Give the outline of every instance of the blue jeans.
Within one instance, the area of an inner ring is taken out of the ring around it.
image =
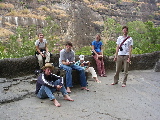
[[[66,71],[66,87],[73,87],[72,82],[72,69],[75,70],[79,71],[79,75],[81,87],[86,87],[87,85],[86,79],[85,72],[83,68],[77,65],[73,65],[75,64],[69,66],[65,65],[60,65],[60,69],[62,69]]]
[[[37,97],[42,99],[47,98],[49,98],[51,100],[55,99],[54,95],[53,94],[57,89],[53,87],[50,87],[42,85],[37,95]],[[60,88],[60,92],[63,94],[61,95],[67,95],[68,94],[64,86],[64,84],[61,89]],[[60,81],[61,80],[56,80],[54,83],[54,85],[59,85]]]

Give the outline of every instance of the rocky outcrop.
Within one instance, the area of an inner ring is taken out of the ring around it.
[[[46,19],[53,21],[61,27],[56,33],[60,36],[62,40],[70,40],[79,47],[86,45],[90,45],[91,42],[94,38],[96,33],[101,33],[104,29],[104,21],[106,21],[106,18],[112,18],[124,26],[128,21],[133,21],[137,20],[144,21],[152,20],[156,25],[160,24],[159,19],[160,21],[159,8],[159,1],[144,0],[140,0],[132,2],[125,2],[117,0],[100,0],[102,1],[96,0],[92,1],[74,0],[53,0],[49,1],[19,0],[13,0],[11,1],[7,0],[3,0],[3,3],[10,4],[15,7],[10,8],[6,8],[0,7],[0,26],[1,26],[7,29],[11,29],[15,33],[13,27],[22,26],[29,26],[36,25],[37,29],[42,28],[47,25]],[[12,11],[16,11],[23,14],[14,15],[16,14],[13,12],[11,15],[11,10]]]

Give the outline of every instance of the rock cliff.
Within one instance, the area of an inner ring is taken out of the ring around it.
[[[94,38],[96,33],[101,33],[104,29],[104,21],[108,18],[112,18],[119,22],[120,24],[125,25],[125,22],[138,20],[142,21],[146,21],[150,20],[154,22],[156,25],[160,25],[160,4],[158,0],[1,0],[0,5],[0,24],[1,30],[5,31],[4,34],[1,34],[0,38],[4,38],[9,34],[14,34],[16,26],[23,26],[27,27],[33,25],[37,25],[37,32],[44,28],[48,23],[47,19],[56,23],[61,27],[55,33],[60,36],[62,40],[70,40],[76,45],[81,46],[85,45],[89,45]]]

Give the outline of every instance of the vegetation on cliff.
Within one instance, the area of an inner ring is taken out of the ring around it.
[[[11,35],[8,39],[7,41],[0,42],[0,59],[7,58],[17,58],[26,56],[30,55],[34,55],[35,49],[34,41],[39,38],[36,35],[36,26],[32,26],[28,28],[18,27],[16,30],[16,34]],[[156,51],[160,51],[160,27],[155,27],[153,22],[150,21],[146,22],[138,21],[134,21],[132,22],[128,22],[127,25],[129,28],[129,34],[133,39],[134,41],[133,54],[137,54],[150,53]],[[115,51],[115,46],[116,46],[115,42],[117,38],[112,38],[113,34],[117,36],[117,37],[122,34],[121,31],[122,25],[121,25],[114,20],[110,18],[107,18],[105,24],[104,30],[102,33],[103,37],[104,49],[104,55],[110,56],[114,55]],[[46,26],[43,30],[45,37],[48,41],[48,46],[51,53],[55,54],[59,53],[59,52],[64,46],[61,41],[59,36],[54,35],[54,33],[59,27],[58,25],[54,23],[50,23],[50,25]],[[74,48],[74,51],[75,49],[77,55],[83,54],[86,55],[91,55],[91,46],[85,46],[81,48]],[[51,33],[51,30],[53,34],[49,34]]]

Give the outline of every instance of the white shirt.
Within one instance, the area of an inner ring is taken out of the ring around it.
[[[132,46],[133,46],[133,39],[131,37],[129,38],[122,44],[122,49],[123,49],[121,52],[119,48],[118,55],[129,55],[129,47]],[[119,36],[117,40],[116,44],[120,46],[120,45],[126,37],[123,36]],[[128,37],[128,36],[127,35],[127,37]]]
[[[43,39],[43,42],[41,42],[38,40],[40,39],[36,40],[35,45],[39,47],[39,49],[45,49],[45,46],[47,43],[46,39]]]

